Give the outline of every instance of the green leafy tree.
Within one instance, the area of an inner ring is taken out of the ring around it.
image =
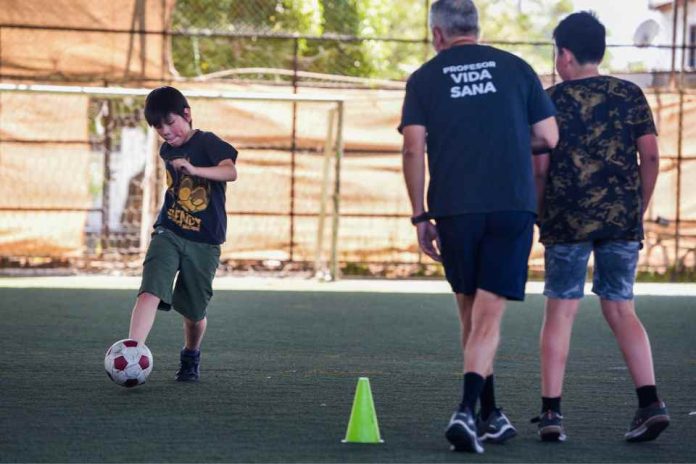
[[[193,76],[227,69],[255,67],[292,69],[294,65],[295,40],[263,37],[268,34],[295,33],[306,36],[317,36],[319,40],[297,39],[299,69],[331,74],[396,79],[402,79],[434,53],[428,43],[427,4],[425,0],[177,0],[173,21],[174,30],[218,31],[259,35],[255,37],[223,38],[174,36],[172,43],[175,66],[183,76]],[[484,41],[550,42],[552,29],[561,17],[572,10],[571,0],[478,0]],[[540,72],[549,72],[553,64],[551,46],[498,44],[529,61]],[[376,40],[381,38],[409,39],[413,42]],[[335,40],[345,36],[363,38],[367,40]]]
[[[573,11],[572,0],[498,0],[477,3],[481,20],[482,36],[482,41],[525,42],[539,43],[544,42],[551,42],[553,30],[561,18]],[[520,45],[498,44],[499,47],[507,49],[523,57],[540,73],[552,71],[553,63],[553,45]]]
[[[294,45],[291,40],[286,40],[262,37],[276,33],[296,33],[310,35],[321,35],[321,5],[319,0],[258,0],[250,1],[228,0],[177,0],[172,23],[173,31],[214,32],[249,34],[259,34],[255,37],[201,37],[175,36],[172,41],[172,51],[175,67],[183,76],[193,76],[227,69],[255,67],[291,68],[293,63]]]
[[[354,37],[359,35],[363,18],[361,14],[359,5],[362,0],[321,0],[321,28],[324,36],[329,38],[325,40],[316,40],[308,41],[301,60],[301,69],[311,71],[356,76],[366,76],[374,74],[372,63],[363,52],[362,44],[358,42],[331,40],[332,36],[345,36]]]

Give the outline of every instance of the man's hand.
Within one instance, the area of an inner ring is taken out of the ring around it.
[[[183,158],[177,158],[170,161],[171,164],[175,170],[192,176],[196,176],[196,167],[191,164],[187,159]]]
[[[418,242],[421,249],[425,254],[437,262],[442,262],[442,258],[440,252],[440,242],[436,227],[432,222],[428,221],[416,224],[417,232]]]

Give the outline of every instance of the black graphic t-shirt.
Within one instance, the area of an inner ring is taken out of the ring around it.
[[[444,50],[413,73],[408,80],[399,130],[408,125],[420,125],[426,127],[428,164],[430,179],[427,198],[429,211],[433,217],[502,211],[523,211],[536,212],[536,197],[532,169],[530,126],[555,114],[555,109],[532,68],[522,59],[510,53],[485,45],[461,45]]]
[[[236,161],[238,151],[234,147],[210,132],[196,131],[186,143],[179,147],[173,147],[165,142],[160,149],[160,157],[165,161],[167,180],[167,190],[165,194],[164,202],[155,226],[163,226],[185,239],[212,244],[222,244],[226,237],[227,218],[225,210],[226,196],[226,183],[188,175],[174,169],[169,161],[178,158],[185,158],[195,167],[214,167],[227,158]]]
[[[557,108],[560,137],[559,143],[550,156],[550,165],[544,197],[544,211],[541,220],[540,241],[545,244],[614,239],[639,241],[643,238],[642,221],[642,195],[636,142],[638,138],[647,134],[656,134],[651,110],[641,89],[633,83],[609,76],[597,76],[564,82],[547,90]]]

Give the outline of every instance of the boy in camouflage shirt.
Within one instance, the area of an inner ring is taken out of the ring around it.
[[[650,108],[640,88],[632,83],[609,76],[599,75],[598,68],[606,48],[604,27],[592,13],[580,12],[567,16],[553,32],[557,50],[556,68],[563,82],[547,90],[556,107],[560,134],[559,144],[550,154],[534,157],[540,216],[540,241],[545,245],[545,315],[540,338],[542,390],[542,414],[532,422],[539,422],[539,434],[543,441],[564,441],[565,437],[560,406],[563,381],[573,322],[582,296],[589,255],[594,254],[594,271],[592,292],[599,296],[603,314],[615,335],[635,385],[639,405],[624,439],[632,442],[653,440],[669,425],[669,417],[664,403],[658,399],[650,343],[646,332],[635,312],[633,290],[639,251],[643,237],[643,215],[652,195],[658,172],[659,157],[655,127]]]

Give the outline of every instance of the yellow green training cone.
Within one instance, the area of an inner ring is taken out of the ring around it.
[[[344,443],[383,443],[380,432],[368,377],[360,377],[358,381],[350,418],[347,429],[345,439],[341,441]]]

